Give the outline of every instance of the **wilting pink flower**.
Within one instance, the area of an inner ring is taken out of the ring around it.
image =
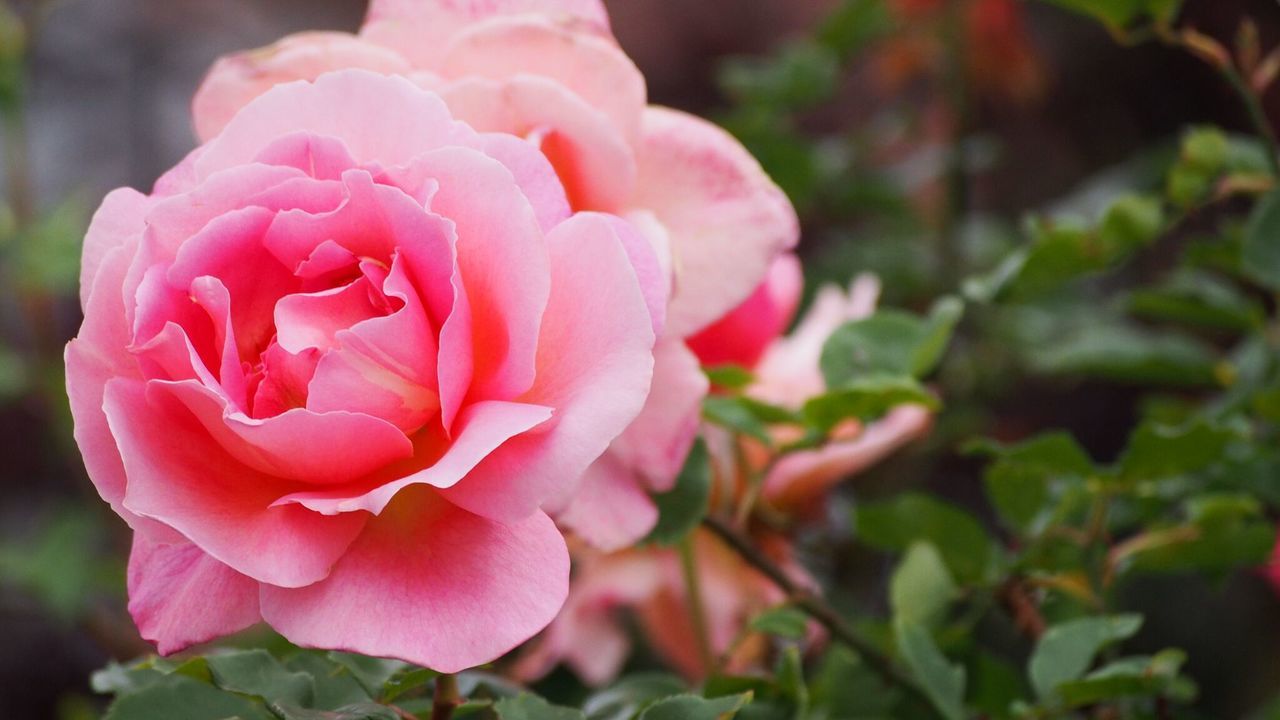
[[[805,316],[789,336],[780,337],[797,305],[802,284],[799,267],[789,256],[777,260],[767,279],[748,300],[716,324],[689,340],[705,364],[736,363],[754,371],[756,381],[745,392],[750,398],[794,410],[827,389],[819,366],[825,341],[843,324],[872,314],[879,294],[879,282],[871,276],[860,277],[847,292],[833,286],[821,288]],[[921,406],[906,405],[865,426],[852,421],[839,427],[827,444],[815,449],[793,452],[773,463],[764,479],[762,497],[778,510],[801,511],[820,501],[834,484],[874,464],[928,431],[931,415]],[[735,451],[729,435],[709,428],[707,437],[718,471],[722,493],[732,493],[743,484],[739,474],[759,471],[769,465],[769,451],[751,439],[740,439],[742,452]],[[797,439],[795,428],[778,427],[773,430],[780,444]],[[750,467],[738,468],[738,458],[745,457]]]
[[[442,99],[401,78],[352,69],[274,88],[250,103],[145,195],[126,188],[111,193],[96,214],[85,242],[81,293],[86,322],[66,351],[68,390],[85,463],[100,493],[136,531],[129,571],[130,610],[144,635],[166,654],[264,620],[295,643],[400,658],[448,672],[487,662],[539,631],[557,613],[567,593],[568,555],[561,533],[539,508],[550,499],[572,494],[579,477],[638,413],[647,395],[667,285],[657,257],[641,233],[615,215],[571,212],[563,187],[543,155],[519,137],[481,133],[453,119]]]
[[[670,306],[658,348],[652,393],[639,419],[591,469],[581,494],[548,503],[560,522],[603,548],[621,548],[644,536],[657,519],[648,493],[669,490],[693,441],[707,383],[684,340],[737,306],[760,283],[774,258],[797,242],[798,224],[789,202],[739,143],[717,127],[682,112],[647,105],[644,78],[612,37],[606,12],[600,0],[373,0],[359,36],[334,33],[296,35],[263,49],[224,58],[211,71],[194,103],[197,130],[203,138],[215,134],[240,105],[284,79],[313,77],[327,70],[353,65],[406,76],[443,96],[454,116],[478,129],[522,136],[549,160],[567,193],[571,209],[610,212],[631,219],[662,252],[670,283]]]
[[[575,552],[575,576],[565,608],[543,635],[538,637],[514,666],[513,673],[522,680],[534,680],[548,673],[557,663],[565,662],[585,683],[598,687],[617,676],[632,648],[627,622],[628,616],[638,622],[646,643],[682,674],[694,680],[707,676],[700,657],[679,556],[673,549],[630,549],[606,555],[585,548]],[[756,669],[766,654],[768,642],[762,634],[744,631],[752,617],[785,601],[785,594],[710,533],[699,529],[693,537],[709,646],[716,658],[724,660],[723,672],[740,673]],[[793,561],[788,543],[775,534],[756,537],[760,547],[797,582],[812,586],[811,578]]]
[[[655,548],[632,549],[606,555],[585,548],[575,551],[575,571],[566,608],[518,661],[513,671],[524,680],[538,678],[563,661],[590,685],[604,684],[617,675],[631,649],[624,616],[629,613],[637,619],[648,643],[679,671],[694,679],[704,676],[679,561],[674,551]],[[781,337],[797,306],[802,288],[800,266],[789,254],[775,261],[766,279],[741,306],[688,341],[707,364],[739,364],[755,371],[756,380],[746,394],[763,401],[794,409],[826,390],[819,364],[824,343],[841,324],[868,316],[874,310],[879,292],[879,282],[870,276],[859,278],[847,292],[832,286],[821,288],[807,314],[789,336]],[[904,405],[865,427],[851,422],[822,448],[792,453],[774,463],[763,484],[762,498],[775,513],[802,514],[821,502],[836,483],[869,467],[929,430],[930,414],[922,408]],[[767,657],[768,643],[762,635],[746,630],[753,615],[786,600],[779,589],[706,531],[696,531],[697,564],[708,620],[708,640],[715,654],[726,661],[724,671],[739,672],[757,669]],[[758,442],[709,427],[703,429],[715,464],[717,482],[712,504],[718,511],[735,511],[744,495],[747,473],[759,473],[770,465],[771,451]],[[749,527],[754,541],[798,582],[812,584],[794,558],[787,538],[754,524]],[[780,442],[788,441],[786,428],[774,428]]]

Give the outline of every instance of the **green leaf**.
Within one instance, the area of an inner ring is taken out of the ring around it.
[[[1139,15],[1142,9],[1144,0],[1047,0],[1052,4],[1089,16],[1114,29],[1121,29],[1133,22]]]
[[[380,699],[385,702],[392,702],[405,694],[426,686],[440,674],[435,671],[425,668],[414,668],[405,668],[387,681],[383,686]]]
[[[749,692],[736,695],[707,699],[689,694],[676,696],[657,701],[646,708],[640,715],[638,720],[720,720],[731,717],[751,701],[752,696]]]
[[[926,320],[923,334],[912,356],[911,374],[918,378],[923,378],[930,374],[940,363],[964,314],[965,306],[960,298],[953,296],[944,296],[934,303]]]
[[[241,720],[276,720],[263,705],[248,698],[229,693],[189,677],[175,673],[168,675],[138,692],[120,697],[111,706],[103,720],[226,720],[230,718]]]
[[[1095,656],[1106,646],[1133,636],[1142,627],[1141,615],[1127,614],[1108,617],[1093,617],[1081,618],[1050,627],[1039,640],[1029,661],[1028,670],[1033,687],[1041,698],[1050,698],[1061,684],[1081,677],[1092,663]]]
[[[314,681],[312,677],[304,673],[289,671],[265,650],[254,649],[209,655],[206,659],[215,684],[222,689],[245,695],[257,696],[265,700],[282,702],[290,705],[309,706],[313,703],[315,691]]]
[[[347,667],[334,662],[322,653],[304,651],[286,659],[283,665],[290,670],[309,674],[315,681],[314,707],[321,709],[333,709],[369,701],[374,697],[355,677]]]
[[[963,313],[963,302],[954,297],[944,297],[935,304],[928,317],[923,319],[906,312],[895,310],[882,310],[869,317],[847,323],[832,334],[824,346],[820,363],[828,388],[840,388],[867,376],[882,375],[896,375],[922,378],[931,372],[941,358]]]
[[[970,692],[970,702],[975,709],[989,717],[1003,719],[1011,717],[1010,706],[1016,701],[1024,697],[1026,693],[1024,680],[1018,667],[1007,661],[989,652],[979,650],[971,667]]]
[[[644,541],[665,545],[673,545],[679,542],[701,522],[708,509],[712,481],[709,455],[703,442],[699,439],[692,448],[672,490],[668,492],[652,496],[659,513],[657,524]]]
[[[807,400],[802,413],[808,423],[823,435],[842,422],[849,419],[868,421],[881,417],[896,407],[903,405],[920,405],[935,411],[941,406],[936,397],[916,380],[908,377],[877,375],[865,377],[847,384],[841,388]]]
[[[379,698],[384,685],[395,675],[408,667],[403,661],[371,657],[350,653],[333,651],[327,654],[328,659],[350,671],[352,675],[368,692],[371,698]]]
[[[752,372],[738,365],[727,364],[702,368],[713,386],[726,389],[739,390],[749,386],[755,379]]]
[[[1280,190],[1274,190],[1262,199],[1254,209],[1245,230],[1243,252],[1243,270],[1247,276],[1271,290],[1280,290]]]
[[[1273,523],[1261,519],[1216,521],[1204,523],[1192,523],[1161,529],[1152,529],[1142,536],[1145,541],[1120,567],[1122,572],[1135,571],[1154,573],[1172,573],[1201,572],[1215,574],[1262,565],[1267,561],[1276,543],[1276,530]]]
[[[886,684],[881,677],[871,670],[855,652],[841,645],[835,645],[826,652],[811,685],[811,702],[814,708],[824,711],[823,717],[877,720],[892,717],[894,706],[902,700],[903,693],[901,689]]]
[[[951,664],[938,648],[928,631],[920,625],[899,617],[893,624],[900,653],[927,697],[946,720],[965,720],[967,714],[964,705],[966,674],[962,666]]]
[[[890,603],[894,617],[926,627],[933,627],[942,620],[946,609],[959,596],[959,591],[937,548],[926,542],[915,542],[909,548],[891,578],[889,591]]]
[[[782,605],[765,611],[755,616],[750,623],[750,628],[755,631],[785,638],[798,640],[804,638],[808,625],[808,616],[802,611],[789,605]]]
[[[1052,432],[1012,446],[1002,446],[991,443],[974,443],[968,450],[995,456],[996,460],[985,471],[984,480],[988,496],[1003,521],[1014,530],[1025,533],[1033,531],[1037,522],[1047,511],[1051,495],[1051,483],[1062,478],[1083,479],[1095,472],[1094,464],[1088,455],[1069,434]]]
[[[1190,337],[1176,333],[1150,331],[1123,324],[1108,324],[1079,328],[1047,341],[1030,353],[1028,360],[1035,371],[1050,374],[1077,374],[1145,385],[1204,386],[1216,384],[1217,358],[1212,348]]]
[[[273,712],[282,720],[401,720],[395,711],[388,707],[380,705],[367,703],[347,706],[331,711],[301,708],[286,704],[281,703],[272,705]]]
[[[608,688],[593,694],[584,703],[583,708],[588,720],[630,720],[650,704],[659,699],[688,691],[686,683],[679,678],[671,675],[656,673],[643,673],[624,677]]]
[[[914,542],[923,541],[932,544],[938,551],[955,577],[963,582],[975,582],[985,577],[992,564],[995,548],[983,527],[967,513],[930,496],[916,493],[907,493],[885,501],[866,504],[856,510],[855,530],[859,539],[871,546],[890,551],[906,551]]]
[[[1147,319],[1182,323],[1188,325],[1242,332],[1258,328],[1266,316],[1263,309],[1234,286],[1221,280],[1217,276],[1204,272],[1188,271],[1179,274],[1160,287],[1138,289],[1129,295],[1128,302],[1130,312],[1137,316]]]
[[[1150,422],[1142,424],[1131,436],[1128,446],[1119,463],[1118,474],[1122,479],[1130,481],[1159,479],[1198,472],[1222,460],[1229,444],[1239,436],[1236,431],[1201,420],[1181,427],[1172,427]]]
[[[707,421],[736,433],[754,438],[767,445],[773,444],[766,424],[740,396],[710,395],[703,399],[702,415]]]
[[[1187,659],[1184,652],[1177,650],[1165,650],[1153,657],[1135,657],[1121,659],[1108,664],[1082,679],[1063,683],[1057,691],[1068,708],[1085,706],[1123,698],[1162,695],[1178,701],[1190,701],[1194,695],[1195,687],[1179,677],[1177,672]]]
[[[582,711],[572,708],[553,705],[535,695],[525,693],[513,698],[503,698],[493,706],[500,720],[584,720],[585,716]]]
[[[846,58],[861,50],[873,41],[892,31],[895,25],[893,16],[884,0],[845,0],[842,4],[824,20],[817,33],[818,40],[839,54],[842,58]]]

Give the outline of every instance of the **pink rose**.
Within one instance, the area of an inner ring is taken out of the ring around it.
[[[603,548],[621,548],[646,535],[657,517],[648,493],[669,490],[693,441],[707,382],[684,340],[734,308],[760,283],[774,258],[797,243],[798,223],[789,202],[739,143],[715,126],[679,111],[647,106],[645,80],[613,38],[600,0],[373,0],[359,36],[334,33],[295,35],[270,47],[226,58],[215,64],[194,102],[197,131],[206,138],[217,132],[241,104],[285,79],[314,77],[327,70],[355,66],[404,75],[442,95],[454,116],[480,130],[516,134],[540,149],[563,183],[572,209],[614,213],[632,220],[662,253],[671,292],[666,327],[659,340],[652,393],[639,419],[591,469],[581,495],[560,497],[546,506],[565,525]]]
[[[351,69],[273,88],[243,108],[217,134],[158,182],[151,196],[123,188],[107,196],[86,237],[82,281],[85,324],[66,350],[67,378],[78,442],[97,490],[136,531],[129,569],[130,609],[143,635],[167,654],[264,620],[296,644],[401,658],[445,672],[491,661],[546,626],[566,598],[569,558],[562,535],[540,507],[550,498],[571,495],[581,474],[638,413],[647,395],[666,287],[657,256],[637,230],[614,215],[571,212],[563,187],[542,154],[519,137],[481,133],[452,118],[443,100],[403,79]]]
[[[520,681],[537,680],[561,662],[567,664],[585,683],[594,686],[604,685],[618,675],[631,651],[627,615],[638,622],[647,644],[683,675],[697,681],[708,674],[701,661],[677,551],[645,547],[605,555],[585,549],[575,552],[575,578],[563,611],[540,637],[531,643],[512,669]],[[738,674],[760,669],[769,647],[765,635],[744,631],[752,617],[787,600],[785,594],[708,531],[697,530],[694,542],[703,608],[706,614],[708,641],[714,656],[727,660],[721,671]],[[755,538],[761,548],[797,582],[811,587],[813,581],[793,559],[790,545],[778,535],[760,534]],[[820,637],[815,626],[812,638]]]
[[[762,496],[777,508],[798,511],[820,502],[835,484],[878,463],[905,445],[925,435],[932,425],[932,415],[926,408],[916,405],[903,405],[893,409],[884,417],[865,426],[852,422],[838,428],[830,442],[819,448],[793,453],[775,463],[765,480]],[[808,399],[827,390],[819,365],[823,346],[834,331],[847,322],[867,317],[874,311],[880,288],[879,281],[871,275],[857,278],[846,293],[834,285],[820,289],[810,308],[791,335],[779,340],[770,347],[756,367],[756,383],[747,390],[748,395],[766,402],[797,409]]]
[[[793,315],[802,287],[801,270],[795,259],[785,255],[774,264],[767,279],[746,302],[689,341],[705,364],[737,363],[755,371],[755,383],[745,391],[748,397],[795,410],[827,389],[819,366],[825,340],[844,323],[865,317],[874,312],[880,283],[871,275],[858,278],[847,293],[834,286],[823,287],[791,335],[779,337]],[[774,463],[765,479],[762,496],[777,510],[802,511],[821,501],[834,484],[869,467],[926,433],[931,425],[931,414],[920,406],[907,405],[893,409],[887,416],[871,424],[845,423],[824,447],[793,453]],[[722,485],[736,488],[739,474],[738,457],[746,456],[753,471],[761,471],[769,462],[768,452],[760,445],[745,439],[744,454],[735,451],[727,434],[709,428],[707,437]],[[785,427],[774,430],[780,442],[794,440]]]

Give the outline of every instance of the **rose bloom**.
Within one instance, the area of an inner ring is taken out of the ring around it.
[[[798,241],[798,223],[789,202],[739,143],[717,127],[682,112],[647,105],[644,78],[612,37],[607,14],[600,0],[373,0],[360,33],[305,33],[288,37],[268,47],[223,58],[213,67],[194,101],[196,130],[205,139],[218,132],[239,107],[276,84],[350,66],[405,76],[441,95],[454,115],[479,130],[509,133],[524,138],[550,162],[565,189],[571,209],[613,213],[633,221],[659,251],[661,264],[670,273],[671,293],[666,325],[658,340],[652,393],[638,419],[589,470],[581,492],[544,506],[565,526],[603,549],[620,549],[647,535],[658,517],[648,493],[669,491],[695,437],[707,381],[684,341],[740,304],[763,279],[771,261]]]
[[[479,132],[453,118],[443,100],[404,79],[352,69],[274,88],[251,102],[158,183],[150,195],[123,188],[106,197],[85,238],[81,292],[85,323],[66,351],[67,381],[77,440],[97,490],[136,531],[128,570],[129,607],[143,635],[167,654],[263,620],[296,644],[400,658],[449,673],[490,661],[543,628],[563,605],[570,559],[561,533],[540,507],[572,495],[583,472],[639,413],[650,387],[655,337],[663,322],[667,278],[648,240],[616,215],[573,211],[561,181],[537,146],[515,136]]]
[[[575,575],[565,607],[546,632],[531,643],[512,668],[512,674],[521,681],[537,680],[563,661],[589,686],[602,686],[617,676],[631,652],[632,644],[623,615],[629,613],[637,623],[647,645],[684,676],[696,682],[710,674],[700,658],[679,555],[676,550],[656,548],[631,549],[608,554],[583,546],[574,551]],[[707,624],[708,642],[715,657],[724,663],[718,670],[737,675],[761,669],[771,647],[767,635],[746,631],[750,620],[762,612],[785,602],[786,594],[708,531],[698,529],[693,536],[701,598]],[[813,587],[812,580],[792,558],[790,544],[779,535],[758,532],[752,537],[757,546],[798,583]],[[810,629],[810,637],[819,637],[816,627]]]
[[[565,609],[513,667],[520,680],[536,679],[564,661],[588,684],[602,685],[615,677],[632,649],[623,615],[633,614],[651,648],[691,680],[708,674],[699,659],[685,584],[676,552],[667,549],[641,548],[605,555],[588,548],[575,548],[575,572]],[[803,285],[800,263],[794,256],[784,255],[774,262],[764,282],[739,307],[688,341],[707,365],[736,364],[755,371],[755,381],[745,393],[759,400],[798,410],[804,401],[827,390],[818,364],[825,341],[843,323],[865,317],[874,310],[879,292],[879,281],[867,275],[856,280],[847,292],[835,286],[822,287],[806,315],[789,336],[782,337],[798,306]],[[923,407],[906,405],[869,424],[845,423],[824,447],[791,453],[772,465],[764,479],[760,499],[776,517],[794,519],[816,511],[838,482],[870,467],[928,431],[932,416]],[[708,531],[695,532],[697,565],[712,652],[726,662],[722,670],[736,674],[762,668],[771,649],[765,635],[746,630],[753,616],[786,600],[780,590]],[[731,516],[747,491],[747,476],[769,468],[769,450],[750,438],[739,438],[741,453],[734,452],[734,438],[720,428],[704,428],[715,470],[712,511]],[[754,542],[798,583],[816,587],[796,560],[788,537],[757,525],[747,528]],[[793,439],[794,429],[774,428],[779,444]],[[749,467],[740,467],[738,457],[745,457]],[[812,627],[810,640],[822,637]]]
[[[881,286],[873,276],[860,276],[846,292],[835,286],[821,287],[808,311],[788,337],[777,337],[788,326],[798,304],[803,284],[800,265],[794,257],[784,256],[775,261],[765,282],[741,305],[723,319],[692,338],[689,345],[709,364],[737,364],[754,372],[754,382],[744,392],[749,398],[798,411],[807,400],[827,391],[820,367],[822,349],[830,335],[845,323],[867,317],[874,311]],[[928,431],[932,415],[922,406],[904,405],[891,410],[885,417],[865,425],[851,420],[840,425],[822,447],[790,453],[770,466],[771,452],[751,438],[739,438],[742,454],[735,452],[731,436],[717,428],[706,428],[708,443],[717,469],[718,491],[730,499],[746,491],[747,475],[767,470],[760,498],[774,510],[795,516],[816,509],[837,483],[871,466]],[[799,429],[775,426],[772,432],[778,445],[799,439]],[[747,467],[739,467],[738,457],[746,458]]]

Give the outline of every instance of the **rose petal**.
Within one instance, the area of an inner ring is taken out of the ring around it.
[[[145,226],[144,218],[154,200],[130,188],[120,188],[108,194],[92,218],[84,239],[80,279],[80,300],[82,308],[87,307],[94,280],[107,254],[113,250],[140,236]]]
[[[636,473],[636,480],[655,492],[665,492],[671,489],[696,437],[701,415],[702,402],[709,390],[709,383],[696,358],[682,342],[669,338],[660,340],[654,350],[655,362],[652,388],[642,411],[622,435],[611,445],[610,452],[619,456]]]
[[[298,80],[313,80],[326,72],[350,68],[360,68],[386,74],[405,74],[411,69],[407,61],[395,52],[345,33],[333,32],[306,32],[288,36],[269,46],[246,52],[223,56],[217,60],[203,81],[194,98],[192,109],[196,133],[201,142],[208,141],[219,133],[239,110],[255,98],[278,84]]]
[[[296,503],[326,515],[363,510],[376,514],[381,513],[398,493],[412,485],[430,485],[437,488],[449,488],[462,481],[475,466],[504,443],[543,424],[552,417],[552,409],[536,405],[497,401],[482,401],[466,407],[459,416],[455,433],[440,458],[426,468],[392,480],[374,477],[372,489],[354,490],[347,488],[298,492],[280,499],[277,504]]]
[[[510,79],[520,76],[539,76],[552,80],[607,117],[624,139],[630,142],[639,136],[641,115],[646,103],[646,88],[643,76],[626,54],[609,39],[540,17],[515,16],[489,19],[471,26],[452,38],[436,71],[445,81],[466,78]]]
[[[605,35],[609,33],[608,15],[601,0],[372,0],[361,32],[362,36],[400,52],[418,67],[431,68],[438,63],[442,49],[451,38],[468,26],[490,17],[516,15],[540,15],[564,23],[576,23],[589,30]]]
[[[538,349],[536,383],[520,400],[554,408],[554,424],[536,435],[516,437],[492,453],[459,484],[442,492],[453,502],[473,512],[496,519],[521,519],[555,496],[566,498],[576,489],[579,477],[638,413],[647,395],[652,367],[652,319],[627,252],[613,233],[602,233],[598,221],[576,217],[558,226],[547,238],[551,267],[551,294],[543,320]]]
[[[195,382],[152,381],[148,387],[149,397],[168,396],[184,405],[224,451],[247,467],[280,478],[315,484],[339,484],[360,478],[392,463],[413,456],[413,445],[398,428],[381,419],[354,412],[334,412],[320,413],[304,408],[293,409],[270,418],[252,418],[233,409],[215,392]]]
[[[642,139],[638,151],[639,177],[632,207],[651,210],[669,231],[676,264],[675,289],[669,311],[668,332],[679,337],[688,336],[734,308],[756,288],[777,256],[797,244],[798,222],[794,211],[784,194],[765,174],[753,157],[725,131],[691,115],[663,108],[650,108],[644,112]]]
[[[510,79],[496,80],[469,76],[442,86],[441,92],[456,117],[485,132],[506,133],[531,139],[555,168],[562,189],[575,209],[615,210],[623,206],[634,190],[636,175],[636,159],[626,137],[608,117],[556,81],[542,77],[521,75]]]
[[[118,443],[128,479],[124,505],[129,511],[161,521],[177,530],[210,555],[234,569],[261,582],[288,587],[306,585],[325,577],[332,565],[361,530],[368,516],[361,513],[326,518],[298,506],[271,507],[271,503],[285,492],[285,482],[252,470],[235,460],[213,442],[185,408],[164,393],[149,394],[141,382],[115,378],[107,383],[104,408],[110,428]]]
[[[749,369],[754,368],[771,344],[784,332],[791,321],[798,306],[803,288],[803,275],[799,261],[793,254],[785,254],[774,261],[764,282],[739,306],[689,339],[688,344],[703,364],[710,366],[732,364]]]
[[[607,452],[588,468],[581,480],[581,487],[566,508],[556,513],[557,522],[598,549],[607,552],[620,550],[636,543],[652,530],[658,519],[658,508],[639,484],[636,468],[623,463],[613,452]]]
[[[472,364],[469,398],[510,400],[527,391],[535,379],[535,354],[540,347],[539,330],[550,289],[547,253],[535,213],[510,170],[497,161],[476,150],[453,146],[420,157],[420,172],[439,183],[439,190],[430,200],[430,210],[454,222],[459,275],[465,288],[470,316],[470,351]],[[460,399],[447,394],[459,388],[455,378],[441,378],[442,407],[457,408]],[[440,339],[441,369],[445,369],[447,356],[458,351],[445,327]],[[500,272],[500,268],[517,268],[519,272]]]
[[[135,242],[106,252],[99,266],[85,309],[85,319],[78,336],[67,344],[65,355],[67,392],[74,425],[74,437],[81,453],[87,473],[99,494],[124,521],[139,534],[146,534],[162,541],[174,541],[181,538],[173,530],[148,518],[139,517],[123,506],[127,480],[121,455],[103,412],[105,385],[113,378],[141,378],[137,362],[124,348],[130,343],[130,331],[125,320],[121,288]]]
[[[358,164],[375,163],[387,166],[403,163],[429,150],[453,144],[473,135],[473,131],[452,119],[443,101],[400,76],[383,76],[365,70],[344,70],[319,76],[313,83],[302,81],[276,86],[244,107],[194,162],[197,178],[206,179],[217,171],[249,163],[279,137],[300,132],[331,137],[342,141]],[[385,111],[393,106],[397,112]]]
[[[926,434],[931,424],[931,414],[924,408],[916,406],[902,406],[895,409],[882,419],[869,425],[853,440],[833,442],[819,449],[800,451],[781,459],[771,470],[765,481],[763,495],[775,506],[800,506],[822,496],[835,484],[879,462],[907,444]]]
[[[494,659],[540,631],[555,616],[567,594],[569,559],[563,539],[551,520],[539,512],[516,524],[503,525],[466,512],[438,499],[428,488],[419,487],[402,493],[384,514],[373,520],[325,580],[301,589],[262,587],[262,612],[267,621],[293,643],[306,647],[337,648],[380,657],[395,657],[442,672],[456,672]]]
[[[167,655],[210,640],[242,630],[261,621],[258,598],[259,584],[214,559],[191,543],[161,544],[148,540],[144,534],[135,534],[128,567],[129,610],[143,638],[155,644],[160,654]]]

